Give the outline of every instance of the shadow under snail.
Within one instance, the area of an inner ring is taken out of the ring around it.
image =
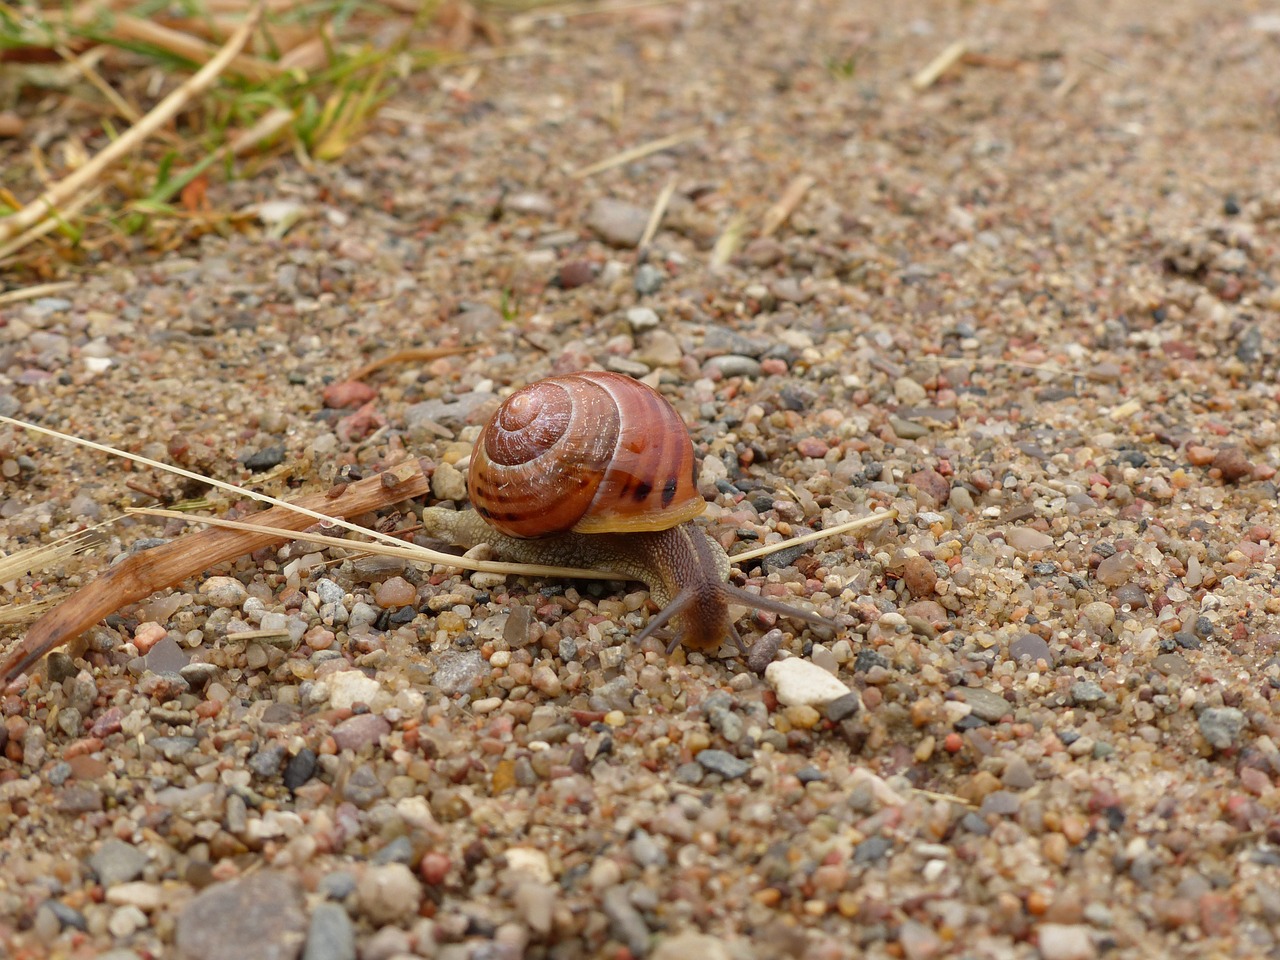
[[[468,548],[486,542],[506,560],[594,569],[647,583],[652,598],[661,608],[637,639],[641,641],[674,619],[677,632],[667,652],[679,645],[702,651],[716,650],[727,637],[746,650],[729,610],[730,603],[833,627],[821,615],[729,585],[730,561],[722,547],[691,521],[707,507],[696,486],[697,469],[691,438],[681,417],[659,393],[639,381],[610,372],[583,372],[536,381],[508,397],[484,427],[474,447],[468,475],[468,491],[474,511],[427,508],[423,518],[427,534]]]

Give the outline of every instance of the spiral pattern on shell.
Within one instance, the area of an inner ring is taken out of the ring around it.
[[[674,408],[655,390],[628,377],[610,372],[584,372],[544,379],[523,388],[504,401],[482,431],[472,455],[467,485],[473,507],[496,529],[513,537],[531,538],[569,531],[588,533],[663,530],[700,515],[706,504],[697,491],[694,452],[686,426]]]

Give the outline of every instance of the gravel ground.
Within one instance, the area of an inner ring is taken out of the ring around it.
[[[0,745],[0,954],[10,957],[356,958],[1025,958],[1280,957],[1280,601],[1277,597],[1277,330],[1280,323],[1280,18],[1257,7],[1195,0],[998,4],[744,3],[672,3],[596,20],[542,21],[514,40],[521,54],[446,73],[400,100],[340,167],[279,169],[211,191],[224,208],[264,203],[265,229],[203,241],[168,257],[86,267],[76,291],[7,308],[0,324],[0,411],[287,495],[416,455],[456,464],[503,391],[546,373],[598,366],[651,377],[691,422],[712,533],[729,543],[763,541],[893,506],[898,522],[742,574],[774,595],[804,594],[842,623],[834,635],[744,619],[757,656],[705,657],[632,642],[650,613],[636,585],[497,580],[293,546],[263,551],[117,613],[41,675],[5,690]],[[1,548],[46,542],[134,504],[201,494],[178,480],[2,428]],[[2,588],[17,599],[80,585],[139,540],[180,535],[181,527],[140,519],[106,527],[100,550]],[[481,344],[475,353],[379,373],[367,398],[331,386],[365,360],[406,344]],[[687,131],[679,145],[588,177],[568,174],[624,149]],[[786,224],[762,237],[767,210],[800,175],[815,179]],[[646,260],[632,250],[656,197],[673,180],[676,191]],[[925,90],[912,76],[959,37],[972,53]],[[741,248],[713,267],[716,238],[741,232]],[[439,470],[434,493],[460,498],[457,470]]]

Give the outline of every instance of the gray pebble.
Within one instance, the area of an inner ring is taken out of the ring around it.
[[[631,903],[628,888],[624,886],[615,886],[606,891],[602,899],[602,909],[609,921],[611,934],[625,945],[635,957],[648,956],[650,932],[642,916]]]
[[[852,691],[827,703],[822,707],[822,711],[828,720],[838,723],[854,715],[861,707],[861,698],[857,691]]]
[[[314,588],[322,604],[336,604],[341,603],[345,595],[345,590],[335,582],[326,578],[315,581]]]
[[[1012,712],[1012,705],[1000,695],[984,688],[974,687],[961,689],[962,698],[971,708],[973,714],[988,723],[996,723],[1005,715]]]
[[[434,685],[443,693],[450,695],[468,692],[489,675],[489,667],[479,651],[447,651],[438,658],[437,669],[433,679]]]
[[[101,791],[97,786],[74,783],[63,788],[56,794],[54,805],[59,812],[73,814],[96,812],[103,809],[103,799]]]
[[[697,756],[698,763],[709,771],[718,774],[726,779],[736,779],[745,775],[751,768],[751,764],[747,761],[734,756],[726,751],[715,749],[708,749],[700,752]]]
[[[674,771],[674,777],[677,782],[689,785],[696,785],[702,781],[705,772],[703,767],[695,761],[691,761],[680,764]]]
[[[298,955],[306,936],[307,920],[302,908],[302,894],[295,877],[281,871],[263,870],[238,879],[213,885],[195,896],[177,916],[175,938],[179,953],[186,960],[294,960]]]
[[[371,626],[377,621],[380,615],[379,609],[366,602],[360,601],[353,605],[347,619],[348,627],[351,631]]]
[[[717,371],[724,377],[744,377],[752,378],[760,376],[761,370],[759,361],[747,356],[732,354],[725,354],[708,359],[706,364],[707,368]]]
[[[659,867],[664,866],[668,861],[666,854],[650,834],[642,829],[637,829],[634,835],[628,843],[628,851],[637,864],[642,867],[654,866]]]
[[[1072,684],[1070,693],[1074,705],[1090,705],[1105,699],[1106,695],[1100,685],[1092,681],[1078,681]]]
[[[745,724],[741,717],[726,707],[716,704],[706,708],[707,716],[712,728],[717,730],[725,740],[731,743],[738,743],[745,734]]]
[[[366,809],[387,795],[387,790],[372,767],[367,765],[363,765],[356,768],[350,775],[343,787],[342,794],[343,798],[360,809]]]
[[[1028,763],[1023,757],[1014,754],[1006,765],[1002,778],[1004,785],[1012,789],[1021,790],[1026,790],[1035,784],[1035,776]]]
[[[197,749],[199,741],[193,737],[172,736],[174,737],[157,737],[149,741],[149,746],[156,750],[167,760],[171,762],[179,762],[189,756]]]
[[[1020,636],[1011,643],[1008,650],[1009,658],[1016,662],[1026,658],[1033,663],[1039,660],[1044,660],[1049,667],[1054,665],[1055,660],[1047,642],[1036,634],[1027,633]]]
[[[461,395],[452,400],[435,399],[413,404],[404,410],[404,419],[406,427],[410,429],[421,428],[429,424],[451,427],[464,425],[475,411],[494,400],[494,394],[486,391],[474,391]]]
[[[249,769],[260,778],[267,779],[273,778],[278,775],[285,758],[286,751],[284,745],[278,742],[271,742],[250,756],[246,762]]]
[[[272,468],[280,464],[285,459],[285,448],[281,445],[273,445],[248,454],[240,459],[245,468],[253,472],[261,472]]]
[[[356,879],[352,873],[344,870],[338,870],[323,877],[318,884],[318,892],[332,900],[342,900],[354,893],[356,889]]]
[[[148,862],[148,855],[134,846],[119,839],[112,838],[107,840],[88,859],[88,864],[103,887],[109,887],[116,884],[135,880],[141,875]]]
[[[310,919],[305,948],[302,955],[303,960],[356,960],[356,953],[354,928],[346,910],[336,903],[322,902],[315,907]]]
[[[628,323],[635,332],[639,332],[656,328],[660,322],[659,315],[652,309],[648,307],[635,307],[627,310],[625,315]]]
[[[310,748],[303,748],[287,762],[283,776],[283,783],[291,790],[295,790],[310,780],[315,772],[317,761],[317,755]]]
[[[414,859],[414,852],[412,844],[407,836],[399,836],[390,841],[387,845],[381,848],[372,858],[372,862],[376,864],[399,863],[408,864]]]
[[[649,220],[649,210],[624,201],[611,198],[599,198],[592,205],[586,219],[587,226],[609,244],[623,248],[633,248],[639,243]]]
[[[146,669],[156,673],[180,673],[188,662],[188,655],[172,637],[166,636],[154,645],[143,658]]]
[[[180,674],[190,685],[194,689],[201,689],[220,672],[220,668],[215,664],[203,661],[197,661],[189,663],[180,669]]]
[[[1242,711],[1236,708],[1224,707],[1222,708],[1207,708],[1201,712],[1198,719],[1200,730],[1206,741],[1217,750],[1225,750],[1234,747],[1245,727],[1245,717]]]
[[[751,645],[747,655],[747,666],[753,673],[762,674],[769,665],[774,661],[783,641],[783,632],[777,628],[773,628],[765,633]]]
[[[634,289],[641,296],[651,295],[659,291],[666,277],[661,270],[652,264],[646,263],[640,265],[636,270],[634,278]]]
[[[853,859],[855,863],[863,864],[877,862],[893,849],[893,843],[890,839],[880,836],[873,836],[854,846]]]

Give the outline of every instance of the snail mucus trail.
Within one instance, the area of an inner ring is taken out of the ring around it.
[[[435,507],[423,511],[426,534],[467,548],[486,542],[505,560],[596,569],[646,583],[660,609],[639,636],[641,641],[673,620],[676,631],[667,653],[680,644],[701,651],[716,650],[727,637],[746,650],[728,609],[732,603],[833,627],[818,614],[729,585],[730,561],[723,548],[692,521],[707,505],[697,490],[695,456],[688,431],[675,409],[652,388],[628,377],[609,372],[585,372],[536,381],[507,398],[484,427],[473,449],[467,487],[474,510],[458,511]]]

